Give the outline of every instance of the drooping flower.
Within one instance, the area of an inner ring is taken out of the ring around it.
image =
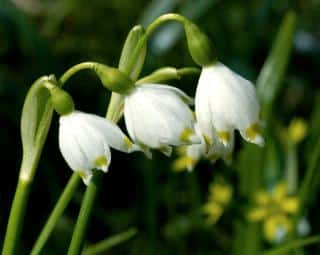
[[[232,134],[234,130],[239,130],[243,138],[248,141],[261,145],[265,144],[260,132],[260,123],[259,116],[260,108],[255,89],[252,83],[234,72],[221,63],[217,62],[203,67],[198,84],[195,99],[195,107],[197,120],[201,131],[207,143],[212,144],[214,141],[215,131],[222,144],[227,145],[231,140]]]
[[[138,146],[132,143],[116,124],[104,118],[93,114],[89,114],[77,111],[74,111],[60,117],[59,138],[59,146],[62,154],[71,169],[79,173],[85,184],[89,183],[92,176],[92,169],[98,169],[105,172],[107,171],[111,161],[111,156],[110,147],[127,153],[139,150]]]
[[[294,196],[288,194],[288,187],[286,183],[280,182],[269,192],[265,190],[261,190],[256,194],[255,201],[256,205],[249,211],[248,216],[249,221],[254,222],[263,222],[263,232],[265,237],[268,241],[277,243],[282,242],[287,233],[291,231],[293,226],[292,217],[298,212],[299,204],[298,198]]]
[[[231,136],[230,143],[226,146],[222,144],[218,138],[216,133],[213,134],[214,138],[212,144],[208,147],[205,141],[205,139],[202,135],[198,125],[196,122],[195,127],[196,133],[201,140],[201,144],[194,144],[190,145],[182,146],[177,150],[179,155],[178,160],[177,158],[173,165],[173,169],[177,171],[181,171],[186,169],[190,171],[194,169],[197,163],[202,159],[207,159],[213,163],[221,157],[227,164],[231,163],[232,157],[232,153],[234,146],[234,136],[232,132]]]
[[[145,84],[136,87],[132,92],[127,95],[125,99],[124,112],[126,126],[130,136],[136,144],[137,143],[144,150],[147,155],[151,156],[150,149],[158,149],[167,155],[171,154],[172,146],[177,146],[185,144],[200,143],[200,138],[195,134],[194,125],[194,117],[192,112],[188,106],[188,104],[192,103],[192,99],[179,89],[167,85],[153,84]]]

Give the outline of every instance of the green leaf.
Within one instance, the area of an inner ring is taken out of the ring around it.
[[[258,95],[261,101],[262,107],[262,112],[267,120],[271,112],[273,103],[276,97],[281,89],[283,85],[283,78],[285,74],[291,53],[293,37],[295,29],[296,23],[296,16],[294,12],[289,12],[285,17],[281,25],[269,55],[263,66],[263,67],[257,80],[257,89]]]
[[[289,254],[296,249],[301,248],[305,246],[313,244],[318,243],[320,242],[320,237],[318,236],[314,236],[310,237],[302,239],[298,239],[286,244],[281,245],[281,246],[268,251],[263,252],[262,255],[276,255]]]
[[[31,180],[33,176],[33,173],[39,159],[41,151],[49,129],[52,117],[53,109],[50,102],[50,95],[46,88],[44,88],[43,83],[49,79],[53,78],[46,76],[44,76],[35,81],[35,82],[30,88],[26,97],[22,111],[21,124],[21,134],[23,150],[23,158],[20,176],[26,179]]]
[[[111,248],[124,242],[130,239],[138,233],[137,229],[133,228],[121,233],[113,236],[88,247],[84,250],[83,255],[94,255],[105,254],[105,252]]]
[[[138,25],[132,28],[128,35],[124,45],[122,51],[118,67],[119,67],[120,70],[129,75],[131,79],[135,81],[139,76],[143,66],[147,50],[146,44],[144,47],[143,47],[136,61],[133,69],[131,73],[128,73],[127,68],[128,70],[128,65],[130,61],[132,53],[133,53],[136,46],[139,41],[144,34],[144,30],[142,26]]]

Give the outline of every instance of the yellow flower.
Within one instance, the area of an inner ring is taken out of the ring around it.
[[[292,228],[292,223],[289,218],[284,215],[278,214],[280,215],[275,215],[266,219],[263,228],[264,235],[267,240],[271,242],[281,242],[285,236]]]
[[[290,123],[288,129],[288,134],[289,138],[292,142],[297,143],[301,142],[305,137],[306,136],[308,127],[306,122],[303,119],[299,118],[294,118]]]
[[[269,192],[262,190],[257,193],[255,197],[255,206],[248,212],[247,217],[249,221],[254,222],[263,222],[263,227],[265,238],[270,241],[273,242],[281,241],[291,228],[291,217],[298,211],[299,207],[299,203],[298,198],[294,196],[290,196],[288,193],[288,188],[286,182],[280,182]]]
[[[214,224],[219,220],[223,213],[225,209],[230,203],[232,198],[233,192],[232,186],[224,181],[220,179],[210,184],[209,191],[208,199],[207,203],[203,206],[203,212],[206,214],[207,218],[207,222],[210,224]]]

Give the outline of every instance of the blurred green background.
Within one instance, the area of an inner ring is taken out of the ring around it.
[[[60,75],[69,67],[83,61],[96,61],[116,66],[127,34],[134,24],[147,25],[159,15],[168,12],[175,12],[185,15],[197,23],[214,41],[220,61],[254,82],[267,56],[285,13],[289,10],[294,10],[298,17],[291,59],[281,90],[276,100],[272,118],[275,127],[287,125],[292,118],[298,116],[308,120],[319,104],[320,28],[320,2],[316,0],[287,1],[283,0],[225,0],[158,0],[154,1],[134,0],[92,0],[88,1],[78,0],[0,0],[0,132],[2,168],[0,182],[0,245],[3,240],[5,228],[21,162],[20,118],[23,102],[29,86],[41,75],[52,74]],[[236,233],[234,226],[235,221],[244,221],[241,208],[247,203],[237,192],[237,164],[228,167],[220,160],[213,166],[206,162],[201,162],[193,173],[184,172],[178,173],[171,170],[172,159],[155,152],[153,161],[147,159],[140,153],[126,155],[113,151],[112,164],[109,173],[105,175],[103,186],[96,204],[88,235],[88,243],[93,243],[134,226],[140,231],[136,237],[108,251],[103,254],[230,254],[233,240]],[[58,149],[58,119],[55,115],[32,190],[21,246],[23,254],[27,254],[64,186],[72,172],[65,163]],[[170,23],[157,31],[150,41],[147,59],[142,74],[145,75],[162,66],[182,67],[195,65],[189,55],[182,30],[175,24]],[[82,72],[70,80],[66,88],[73,95],[77,109],[104,115],[110,94],[100,85],[98,80],[91,72]],[[207,199],[208,184],[218,176],[223,176],[235,185],[235,199],[231,207],[214,227],[207,224],[200,210]],[[84,189],[82,184],[58,225],[43,254],[63,254],[68,246]],[[186,77],[179,81],[170,83],[184,90],[190,95],[194,95],[197,77]],[[318,215],[319,203],[314,203],[308,216],[314,234],[319,233],[320,223]],[[303,143],[298,152],[300,163],[299,175],[303,176],[308,153]],[[282,153],[278,153],[279,172],[283,163]],[[242,146],[237,140],[235,158]],[[313,128],[313,134],[319,133],[320,123]],[[282,151],[279,144],[277,150]]]

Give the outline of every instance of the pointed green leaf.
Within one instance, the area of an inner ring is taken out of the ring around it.
[[[285,17],[281,25],[271,50],[270,54],[265,62],[263,67],[257,80],[257,89],[258,95],[261,101],[262,107],[262,112],[267,118],[271,111],[272,105],[282,86],[283,82],[283,78],[285,74],[289,60],[291,52],[293,39],[296,23],[296,16],[294,12],[289,12]]]

